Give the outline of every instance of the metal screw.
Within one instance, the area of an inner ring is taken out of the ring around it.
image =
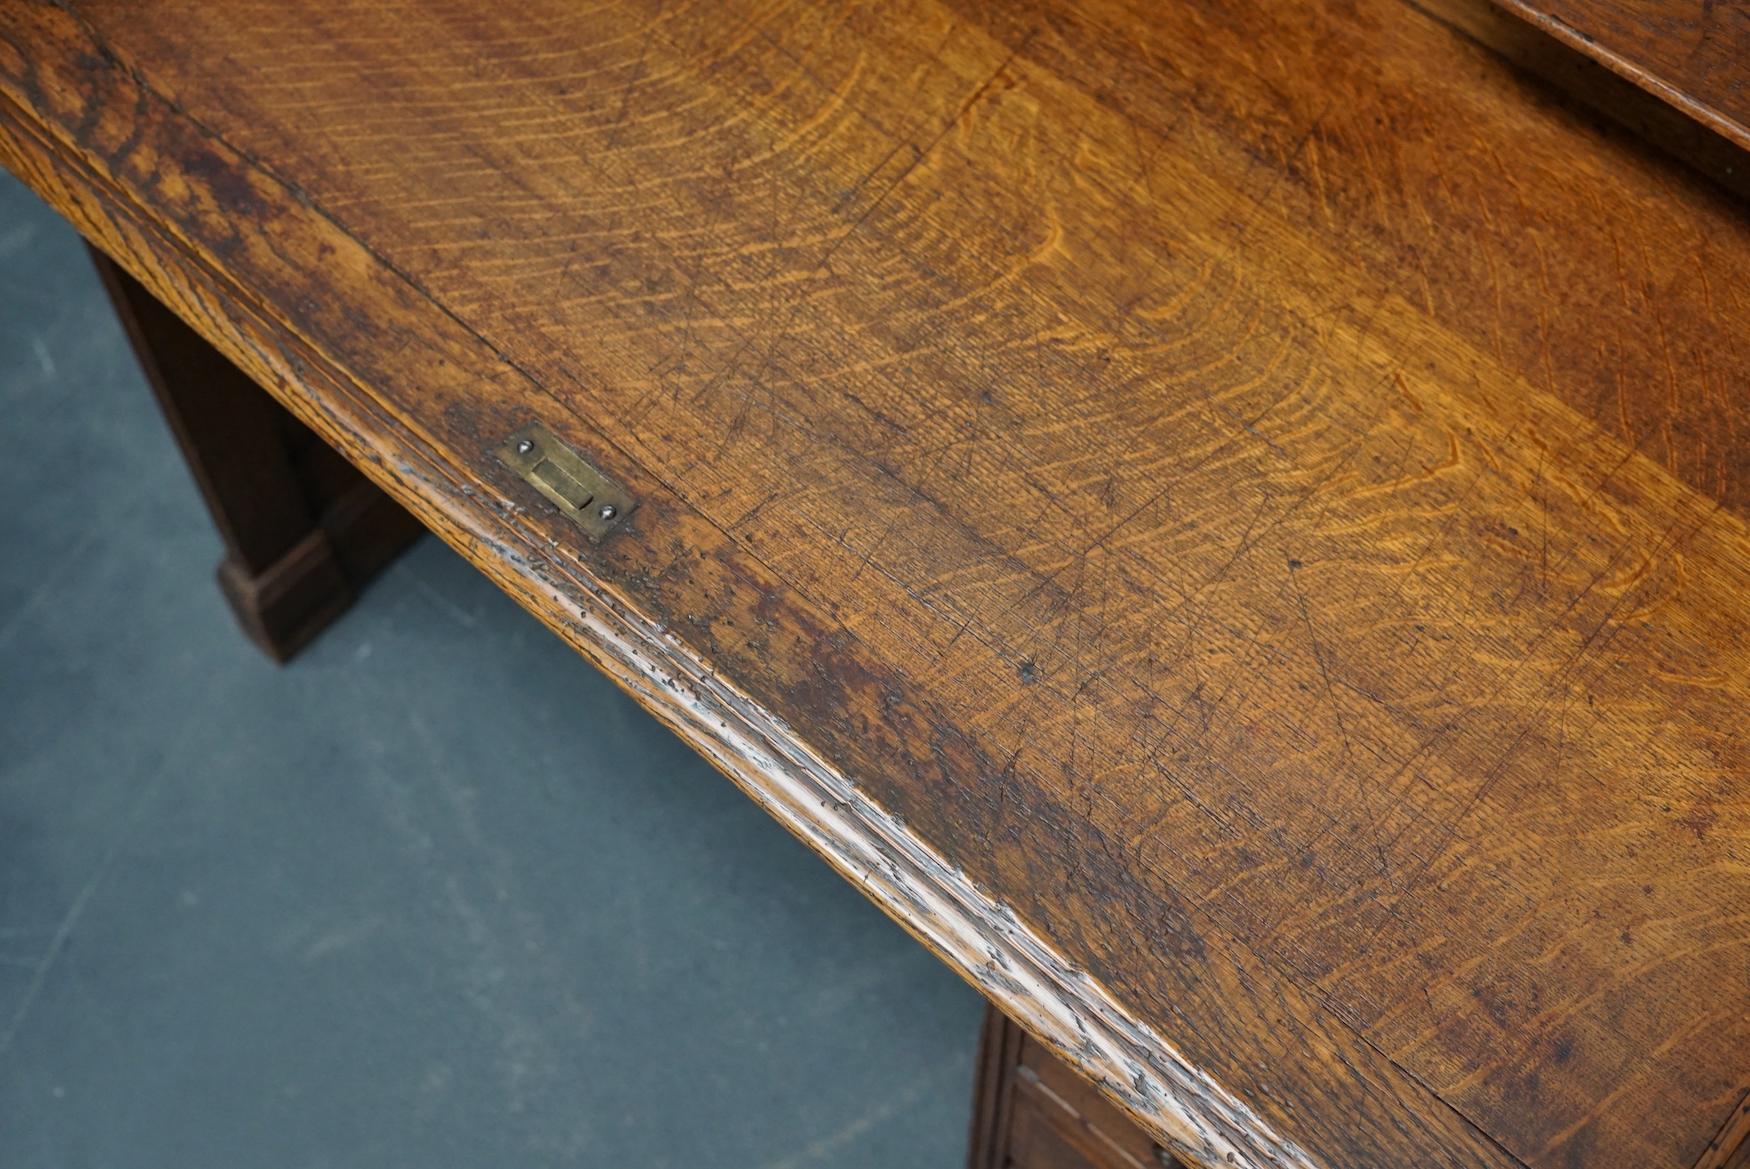
[[[613,504],[605,503],[598,508],[598,515],[601,520],[606,521],[612,520],[617,514],[617,509]]]
[[[524,438],[517,441],[515,448],[519,454],[526,455],[532,453],[535,448],[535,444],[532,439]]]

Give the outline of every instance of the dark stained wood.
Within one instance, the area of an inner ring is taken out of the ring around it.
[[[1654,147],[1690,165],[1740,199],[1750,200],[1750,151],[1675,105],[1641,87],[1592,56],[1545,32],[1540,26],[1509,13],[1495,0],[1410,0],[1416,6],[1485,45],[1512,64],[1609,117]]]
[[[981,1030],[975,1065],[972,1112],[968,1150],[968,1169],[1006,1169],[1010,1161],[1008,1143],[1013,1095],[1013,1069],[1019,1065],[1019,1050],[1026,1033],[993,1006],[987,1006]]]
[[[102,252],[92,249],[93,261],[227,549],[217,571],[221,589],[245,633],[275,661],[286,661],[350,605],[358,589],[424,530],[411,516],[299,422]]]
[[[1750,9],[1743,4],[1716,0],[1495,0],[1500,6],[1611,70],[1742,148],[1750,150]]]
[[[968,1169],[1183,1169],[1182,1165],[1076,1074],[992,1006],[981,1030]]]
[[[1744,289],[1750,288],[1750,232],[1740,206],[1635,141],[1524,85],[1472,41],[1399,1],[805,4],[213,2],[14,2],[0,11],[0,158],[290,409],[629,690],[1188,1163],[1392,1167],[1697,1165],[1750,1087],[1749,883],[1750,471]],[[591,546],[490,454],[507,434],[535,421],[568,439],[641,500],[626,529]]]

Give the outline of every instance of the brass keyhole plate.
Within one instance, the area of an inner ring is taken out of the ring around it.
[[[592,541],[600,540],[621,526],[636,505],[629,492],[538,422],[515,432],[497,449],[498,458],[560,509],[562,513],[585,531]]]

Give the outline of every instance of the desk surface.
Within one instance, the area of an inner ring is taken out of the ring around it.
[[[607,670],[931,946],[1184,1154],[1202,1164],[1404,1167],[1720,1164],[1750,1083],[1750,638],[1749,227],[1736,204],[1512,75],[1497,59],[1400,0],[1257,3],[670,3],[15,0],[0,15],[0,159],[562,636]],[[537,421],[586,454],[639,501],[620,531],[592,544],[499,459],[505,437]]]

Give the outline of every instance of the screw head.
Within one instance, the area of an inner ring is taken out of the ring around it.
[[[526,455],[532,453],[535,448],[535,444],[533,440],[524,438],[517,441],[515,445],[515,450],[520,454]]]
[[[600,519],[604,521],[613,520],[618,513],[617,509],[612,503],[604,503],[598,509],[597,513]]]

